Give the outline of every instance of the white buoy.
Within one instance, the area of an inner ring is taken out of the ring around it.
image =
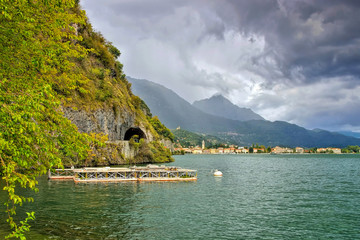
[[[214,175],[216,177],[222,177],[222,175],[223,175],[221,171],[217,170],[215,170]]]

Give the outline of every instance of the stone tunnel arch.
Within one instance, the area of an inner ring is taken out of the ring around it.
[[[129,141],[134,135],[138,135],[139,137],[139,139],[146,139],[146,136],[144,132],[138,127],[132,127],[128,129],[125,133],[124,139],[125,141]]]

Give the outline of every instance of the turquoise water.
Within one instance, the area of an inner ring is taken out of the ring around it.
[[[44,177],[39,179],[39,193],[33,194],[35,202],[24,207],[27,211],[34,210],[36,214],[36,221],[32,223],[32,230],[27,239],[360,239],[360,155],[188,155],[176,157],[176,161],[172,165],[198,170],[198,182],[76,184],[69,182],[50,182]],[[215,169],[219,169],[225,175],[221,178],[214,178],[210,172]],[[4,232],[7,227],[4,219],[0,219],[0,237],[4,236]]]

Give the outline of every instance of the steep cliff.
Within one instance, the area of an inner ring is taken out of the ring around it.
[[[34,220],[34,212],[28,213],[26,218],[15,216],[18,206],[34,200],[18,193],[19,187],[37,191],[37,177],[43,175],[49,170],[66,166],[94,166],[114,164],[156,162],[165,162],[172,161],[170,150],[160,143],[171,137],[167,130],[157,119],[152,117],[146,104],[138,97],[133,94],[123,72],[121,63],[116,60],[121,52],[104,39],[100,34],[93,31],[85,16],[84,12],[79,9],[78,0],[51,0],[21,1],[1,0],[0,5],[0,168],[0,176],[5,190],[3,215],[0,219],[6,219],[10,227],[1,233],[10,233],[6,238],[18,238],[25,239],[24,233],[29,230],[28,220]]]
[[[172,139],[157,130],[156,126],[153,126],[152,116],[149,109],[143,101],[132,93],[130,84],[126,79],[122,69],[122,64],[116,60],[120,55],[120,51],[109,42],[105,40],[101,34],[93,30],[91,25],[87,19],[83,24],[78,24],[74,26],[77,35],[82,37],[82,41],[73,42],[88,49],[88,53],[80,59],[73,60],[77,71],[82,74],[82,78],[77,80],[77,89],[63,89],[61,85],[54,83],[53,88],[60,94],[64,96],[63,107],[64,116],[77,126],[78,130],[83,133],[105,135],[106,146],[97,145],[93,147],[93,157],[84,162],[80,162],[69,159],[65,161],[65,165],[98,165],[121,164],[173,161],[170,151],[172,147]],[[79,15],[84,14],[77,5],[72,11]]]

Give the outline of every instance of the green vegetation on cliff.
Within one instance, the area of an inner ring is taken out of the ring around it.
[[[64,93],[70,91],[81,91],[80,84],[85,81],[83,75],[77,71],[75,61],[84,58],[87,52],[82,46],[73,43],[82,39],[76,35],[73,24],[85,24],[85,18],[83,13],[75,14],[70,13],[67,9],[73,7],[74,3],[70,1],[0,1],[0,41],[1,45],[0,52],[0,146],[1,175],[6,184],[5,190],[8,194],[8,199],[6,203],[8,221],[13,231],[10,237],[23,238],[23,233],[29,230],[28,220],[34,219],[34,214],[30,212],[25,221],[19,222],[14,219],[16,212],[16,206],[32,200],[16,194],[15,187],[19,186],[36,190],[36,176],[46,173],[47,169],[57,166],[61,166],[62,159],[66,157],[85,160],[89,149],[90,136],[78,133],[77,128],[65,118],[60,110],[60,103],[64,98],[56,92],[56,88],[60,88]]]
[[[172,155],[169,149],[165,148],[161,143],[157,141],[153,141],[149,143],[143,140],[145,139],[140,139],[139,143],[134,142],[130,141],[130,144],[134,145],[138,149],[138,153],[135,157],[135,162],[139,162],[139,160],[144,163],[157,163],[172,162],[173,160]]]
[[[174,141],[174,136],[172,132],[163,124],[160,121],[157,116],[153,116],[155,117],[149,118],[149,120],[151,124],[158,134],[159,134],[167,138],[172,141]]]
[[[36,177],[45,173],[48,169],[66,164],[83,165],[92,161],[94,157],[93,151],[103,147],[106,136],[97,134],[81,134],[75,125],[65,118],[62,111],[63,107],[92,111],[101,108],[108,108],[117,111],[127,111],[135,114],[136,122],[141,124],[152,133],[155,139],[148,144],[154,161],[170,161],[167,150],[155,140],[162,138],[148,120],[148,108],[142,100],[132,94],[128,83],[122,70],[122,64],[116,60],[121,52],[104,39],[101,34],[94,31],[86,18],[84,11],[80,10],[76,0],[40,0],[34,1],[12,0],[1,0],[0,5],[0,168],[0,174],[6,185],[4,189],[8,195],[6,215],[10,226],[13,232],[8,236],[24,239],[24,233],[29,230],[29,220],[34,219],[34,213],[30,213],[24,221],[15,218],[16,207],[33,200],[16,194],[15,187],[29,188],[36,191]]]

